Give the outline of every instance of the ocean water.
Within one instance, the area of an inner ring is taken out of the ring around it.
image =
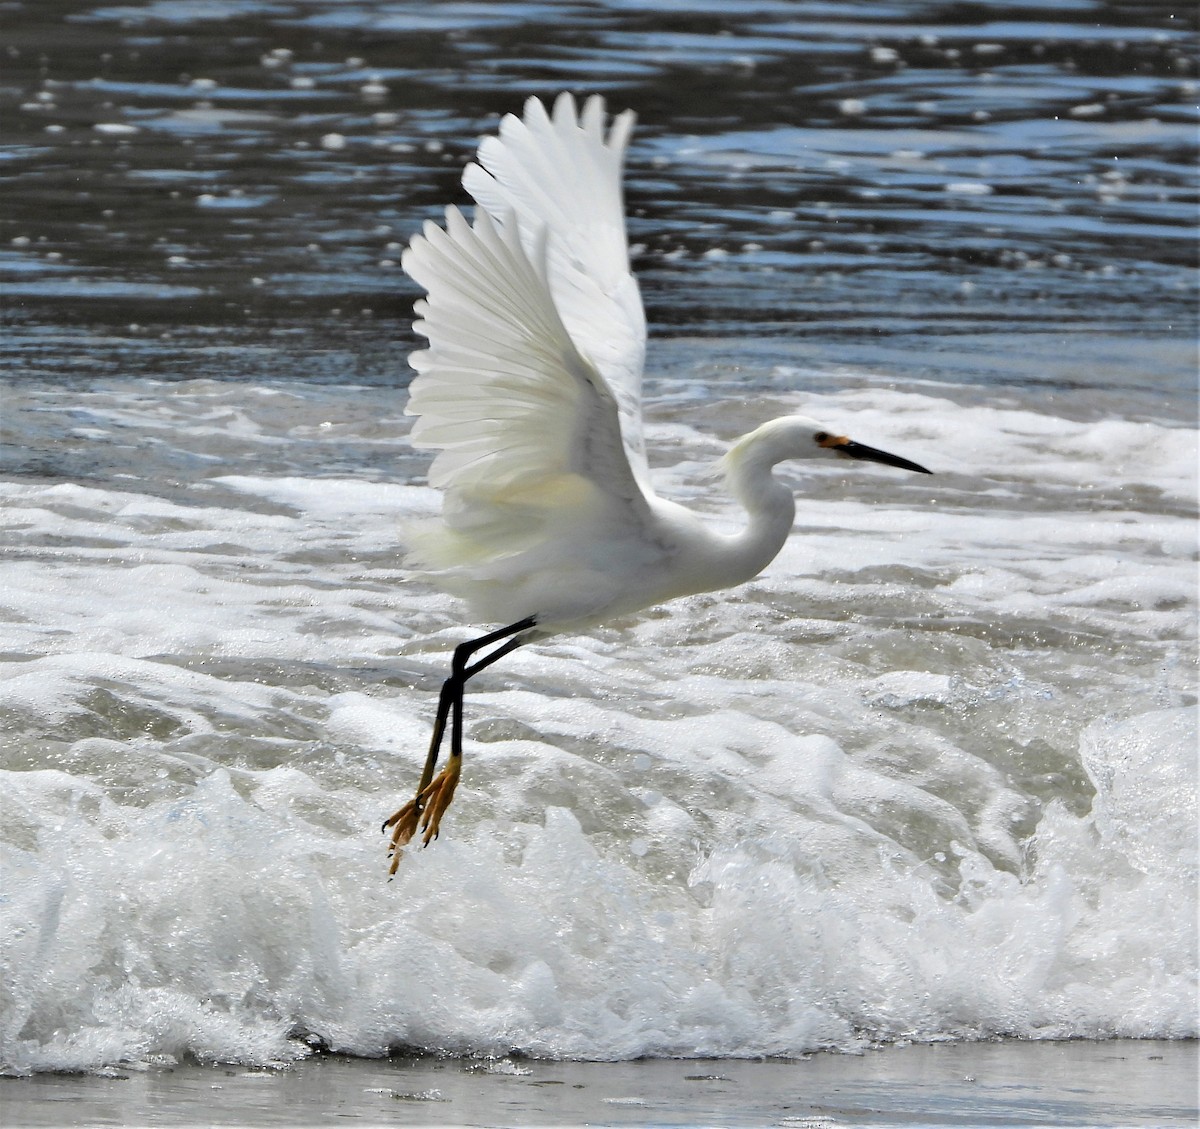
[[[1058,4],[1054,22],[984,4],[970,21],[951,5],[793,3],[578,8],[526,5],[183,4],[17,5],[6,96],[17,112],[2,151],[13,174],[2,256],[7,275],[0,585],[0,903],[3,933],[0,1052],[6,1071],[101,1070],[122,1062],[287,1062],[321,1047],[362,1057],[416,1051],[610,1060],[652,1056],[787,1056],[905,1041],[1197,1036],[1196,547],[1194,29],[1161,5]],[[411,288],[396,265],[407,235],[456,194],[456,172],[497,113],[565,85],[600,90],[645,118],[630,158],[631,229],[652,324],[647,435],[658,488],[732,529],[740,517],[708,471],[730,440],[773,415],[797,410],[936,471],[930,478],[875,468],[784,468],[799,497],[795,533],[778,559],[753,583],[524,648],[471,683],[463,784],[433,847],[408,851],[390,883],[380,822],[412,793],[451,649],[480,628],[403,566],[403,521],[438,508],[403,414]]]

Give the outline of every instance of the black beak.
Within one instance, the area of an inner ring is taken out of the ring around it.
[[[875,462],[915,472],[926,474],[934,473],[926,468],[906,459],[851,440],[847,440],[831,445],[837,453],[855,459]]]

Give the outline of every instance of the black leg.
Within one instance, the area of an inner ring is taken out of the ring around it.
[[[442,685],[430,748],[417,792],[419,796],[431,782],[438,757],[447,719],[453,714],[451,734],[451,755],[461,755],[463,697],[466,682],[475,674],[509,653],[523,642],[518,635],[536,625],[535,617],[528,618],[480,637],[460,644],[455,650],[451,666],[451,674]],[[506,644],[473,664],[469,663],[472,656],[478,650],[505,639]]]
[[[474,675],[525,643],[525,633],[536,625],[535,617],[528,617],[506,627],[460,645],[455,649],[450,674],[441,689],[429,752],[414,799],[388,819],[382,827],[385,833],[392,827],[392,863],[389,873],[395,873],[401,852],[399,848],[410,840],[424,815],[425,845],[436,835],[441,816],[451,800],[460,772],[462,752],[463,700],[466,683]],[[448,720],[451,724],[450,760],[435,781],[434,772]],[[494,650],[472,663],[472,656],[481,649],[499,643]]]
[[[453,705],[453,722],[451,732],[451,756],[462,756],[463,700],[466,682],[477,673],[491,665],[523,644],[525,640],[520,637],[510,639],[491,653],[464,669],[457,683],[457,693]]]

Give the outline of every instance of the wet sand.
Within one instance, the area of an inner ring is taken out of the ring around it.
[[[819,1129],[849,1126],[1192,1126],[1197,1122],[1197,1042],[1073,1041],[1058,1043],[1007,1042],[893,1047],[860,1055],[821,1054],[794,1061],[672,1060],[602,1063],[414,1058],[367,1060],[324,1055],[279,1071],[195,1065],[121,1071],[113,1076],[55,1075],[0,1079],[0,1122],[9,1129],[28,1126],[326,1126],[334,1124],[492,1126],[748,1126],[787,1125]]]

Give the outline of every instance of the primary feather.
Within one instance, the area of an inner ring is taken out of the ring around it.
[[[467,165],[462,182],[475,201],[496,221],[514,215],[525,249],[533,256],[539,233],[546,232],[547,279],[553,302],[570,337],[605,380],[619,407],[624,442],[634,475],[645,483],[646,464],[642,431],[641,388],[647,333],[640,293],[629,263],[622,183],[624,156],[636,116],[629,110],[616,115],[606,135],[603,98],[590,96],[578,113],[574,97],[565,92],[556,99],[552,116],[537,98],[528,99],[522,118],[509,114],[502,119],[498,136],[484,138],[478,150],[478,162]]]

